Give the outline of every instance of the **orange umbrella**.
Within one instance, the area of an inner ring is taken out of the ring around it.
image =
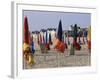
[[[88,49],[91,50],[91,25],[88,29]]]

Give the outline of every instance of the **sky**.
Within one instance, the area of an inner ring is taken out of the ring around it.
[[[61,19],[62,23],[62,28],[63,30],[67,30],[70,29],[70,25],[72,25],[76,24],[81,27],[84,28],[89,26],[90,24],[91,26],[91,14],[89,13],[77,13],[73,12],[75,13],[69,12],[58,12],[44,11],[33,11],[35,10],[31,11],[32,10],[28,11],[30,10],[24,10],[23,13],[24,18],[26,15],[28,19],[29,31],[32,31],[30,32],[34,31],[38,30],[38,31],[42,29],[53,28],[58,28],[59,22]]]

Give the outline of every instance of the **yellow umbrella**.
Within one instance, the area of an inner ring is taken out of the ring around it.
[[[88,31],[88,37],[87,35],[88,39],[88,49],[91,50],[91,26],[89,26]]]
[[[89,26],[88,31],[88,41],[91,41],[91,26]]]

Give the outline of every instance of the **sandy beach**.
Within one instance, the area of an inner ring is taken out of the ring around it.
[[[61,53],[55,50],[51,50],[46,53],[41,53],[41,51],[37,50],[34,55],[34,58],[35,64],[31,67],[25,63],[25,59],[23,62],[23,68],[25,69],[29,69],[44,68],[50,68],[65,67],[70,67],[85,66],[90,66],[91,64],[91,56],[88,50],[87,49],[83,49],[79,51],[75,50],[75,55],[70,55],[70,50],[67,50],[63,53]]]

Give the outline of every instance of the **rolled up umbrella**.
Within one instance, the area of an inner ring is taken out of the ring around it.
[[[34,63],[32,58],[34,57],[32,55],[30,59],[29,55],[30,56],[31,55],[30,52],[30,43],[29,38],[30,40],[29,36],[30,38],[28,26],[28,21],[26,16],[25,15],[24,22],[24,42],[23,47],[24,57],[26,61],[26,62],[33,63],[31,65],[35,64]],[[29,65],[30,65],[30,64],[29,63]]]
[[[78,36],[78,42],[81,46],[81,42],[80,37],[81,36],[79,31]]]
[[[61,41],[62,41],[62,32],[63,34],[62,28],[62,24],[61,20],[60,20],[58,28],[57,38]]]
[[[30,49],[31,53],[35,54],[33,53],[35,52],[34,45],[33,36],[30,36]]]
[[[49,40],[50,42],[49,37],[50,37],[48,32],[46,30],[45,40],[46,40],[45,44],[46,50],[50,50],[50,49]]]
[[[27,60],[26,57],[26,53],[28,53],[30,49],[29,42],[29,36],[28,25],[28,21],[26,16],[25,15],[24,22],[24,39],[23,48],[23,52],[26,60]]]
[[[75,23],[74,28],[73,34],[74,32],[73,37],[74,41],[73,39],[73,44],[76,50],[80,50],[81,48],[80,44],[78,42],[77,44],[77,39],[78,35],[77,30],[78,26],[77,28],[77,23],[76,25]]]
[[[37,35],[38,41],[37,42],[39,46],[39,34]]]
[[[48,38],[47,32],[46,30],[45,41],[46,45],[47,44]]]
[[[90,51],[91,47],[91,25],[88,29],[88,48]]]
[[[73,36],[74,40],[73,43],[77,43],[77,24],[74,25],[74,29],[73,34],[74,32]]]
[[[67,34],[68,44],[69,45],[70,45],[69,36],[69,34]]]
[[[24,38],[23,51],[25,52],[29,52],[30,48],[29,43],[29,34],[28,25],[28,21],[26,16],[24,19]]]
[[[39,38],[39,42],[41,45],[42,41],[42,37],[40,33]]]
[[[24,43],[25,43],[29,44],[29,35],[28,22],[27,17],[25,17],[24,22]]]
[[[55,44],[55,46],[60,52],[64,53],[65,47],[64,42],[62,40],[62,33],[63,33],[62,29],[62,25],[61,20],[60,20],[58,28],[57,37]]]
[[[52,44],[51,35],[51,33],[49,33],[49,44]]]

